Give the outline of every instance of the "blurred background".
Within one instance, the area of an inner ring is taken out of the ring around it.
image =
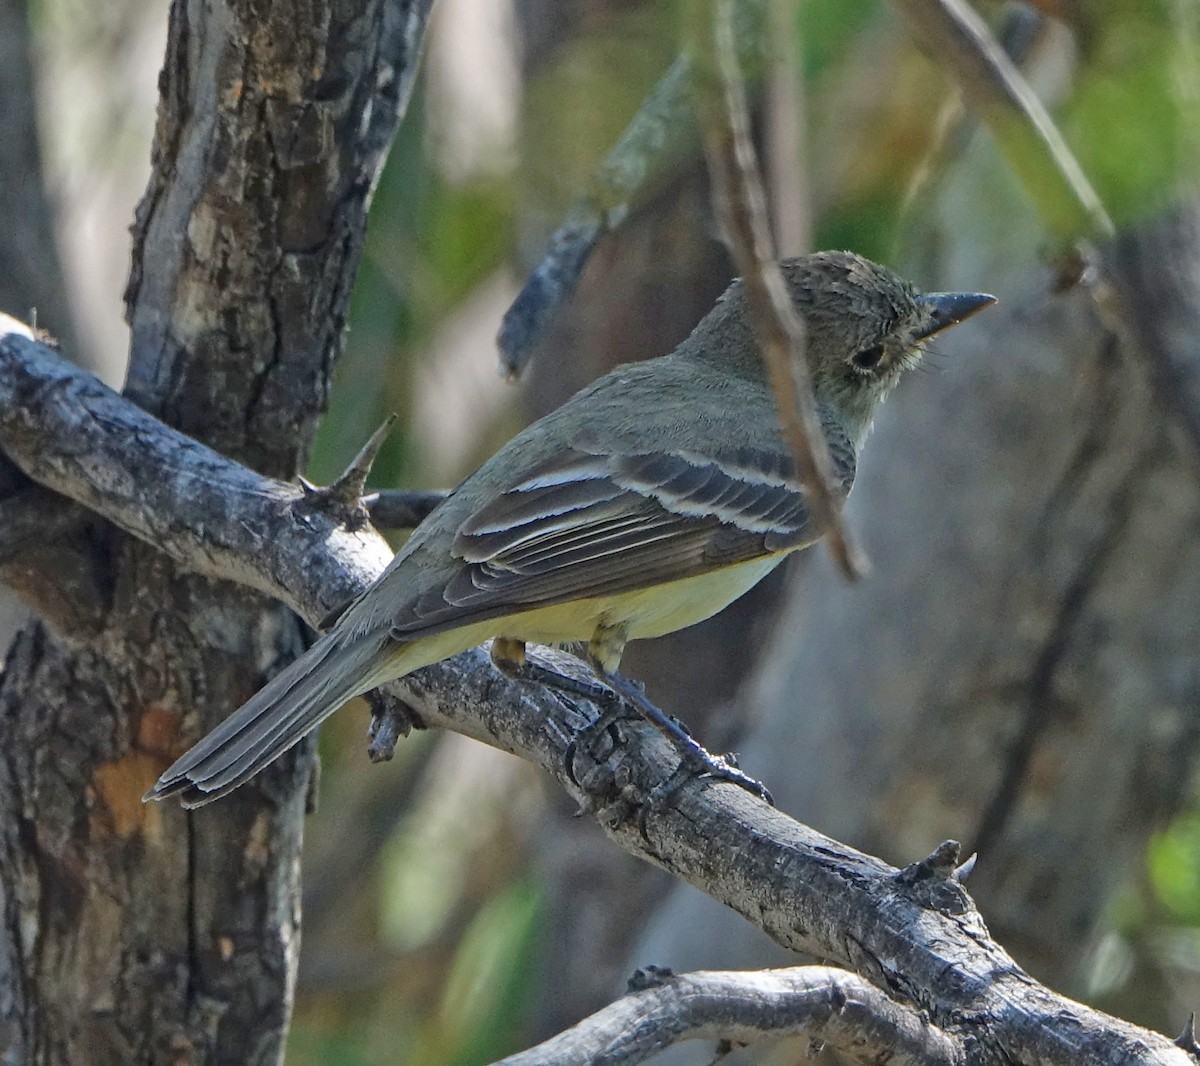
[[[902,866],[951,837],[980,852],[971,888],[992,932],[1037,978],[1113,1013],[1174,1033],[1200,1001],[1200,825],[1194,778],[1200,727],[1200,482],[1196,454],[1165,408],[1160,384],[1085,289],[1061,284],[1036,206],[884,0],[802,0],[776,4],[773,48],[753,91],[757,135],[782,252],[847,247],[892,265],[924,288],[992,291],[1001,306],[941,340],[880,416],[850,506],[851,527],[874,563],[870,580],[847,586],[821,550],[805,553],[711,623],[630,651],[624,667],[715,751],[734,749],[793,817]],[[438,0],[418,89],[376,195],[346,349],[308,473],[318,483],[332,480],[389,411],[402,417],[373,471],[376,486],[449,487],[516,430],[616,363],[667,353],[730,281],[697,148],[658,174],[620,230],[604,239],[519,386],[500,379],[493,340],[503,312],[594,169],[679,50],[676,5],[638,0]],[[453,735],[415,735],[381,768],[366,762],[361,707],[324,727],[320,807],[307,826],[303,953],[288,1061],[293,1064],[472,1066],[543,1038],[612,1000],[636,966],[747,967],[795,962],[736,916],[614,849],[553,784],[517,760]],[[131,218],[147,177],[167,5],[0,0],[0,255],[0,308],[48,327],[70,356],[119,386],[129,338],[121,316]],[[1200,323],[1200,8],[1191,0],[981,0],[977,5],[1051,110],[1121,232],[1116,254],[1140,257],[1146,303],[1172,316],[1178,364],[1200,374]],[[737,1051],[730,1062],[794,1063],[803,1045]],[[696,1044],[660,1061],[705,1064],[713,1049]],[[15,258],[12,248],[54,248],[59,262]]]

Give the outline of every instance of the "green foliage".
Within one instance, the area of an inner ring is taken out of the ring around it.
[[[1186,924],[1200,926],[1200,814],[1191,814],[1178,819],[1167,829],[1152,840],[1147,852],[1148,871],[1152,888],[1158,901],[1174,920]]]
[[[1076,85],[1062,112],[1063,127],[1080,162],[1117,224],[1130,224],[1159,211],[1178,193],[1181,179],[1194,180],[1200,125],[1200,106],[1193,50],[1197,43],[1181,32],[1169,6],[1154,0],[1122,0],[1103,5],[1105,12],[1092,12],[1092,31]],[[1180,90],[1193,81],[1191,94]]]
[[[458,1049],[445,1059],[452,1066],[471,1066],[492,1061],[516,1049],[513,1038],[520,1030],[529,993],[537,936],[541,897],[531,881],[525,880],[493,899],[479,913],[464,936],[444,991],[440,1019],[445,1032],[456,1034]]]
[[[880,0],[806,0],[798,5],[797,20],[802,60],[806,77],[815,79],[837,62],[841,60],[860,37],[865,27],[880,11]]]
[[[462,933],[447,972],[428,966],[428,958],[417,954],[396,958],[397,980],[334,1003],[316,1000],[298,1010],[289,1041],[287,1061],[293,1066],[477,1066],[516,1050],[530,989],[541,904],[540,893],[527,878],[497,893],[479,909]],[[425,1009],[414,1009],[420,1002],[410,986],[416,984],[432,996],[441,988],[440,997]]]

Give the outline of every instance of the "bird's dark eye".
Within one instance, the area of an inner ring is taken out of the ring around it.
[[[867,370],[874,369],[880,362],[882,358],[884,349],[881,344],[861,350],[852,357],[852,361],[858,368]]]

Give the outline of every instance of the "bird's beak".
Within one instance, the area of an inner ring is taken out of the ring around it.
[[[987,294],[973,293],[933,293],[924,295],[921,299],[930,311],[930,320],[928,328],[917,334],[914,340],[925,339],[965,320],[984,308],[997,302],[995,297]]]

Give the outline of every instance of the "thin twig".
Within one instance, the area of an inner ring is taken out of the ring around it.
[[[689,22],[689,46],[694,56],[697,109],[703,120],[705,145],[714,187],[714,201],[724,236],[743,279],[746,294],[778,407],[783,437],[792,454],[818,526],[826,532],[831,553],[844,574],[852,580],[863,575],[868,564],[852,544],[835,501],[832,461],[822,431],[808,369],[804,323],[794,306],[773,253],[762,183],[750,134],[744,87],[735,46],[730,2],[726,0],[692,0]]]
[[[773,213],[775,245],[780,255],[787,257],[812,251],[812,214],[806,161],[807,103],[795,18],[798,0],[771,0],[770,27],[772,36],[771,63],[766,81],[768,119],[767,142],[767,168]]]
[[[1000,150],[1053,234],[1064,242],[1113,234],[1114,227],[1101,201],[1043,104],[976,12],[963,0],[890,0],[912,28],[915,41],[952,80],[976,114],[988,126]]]
[[[978,120],[965,106],[962,93],[952,89],[948,97],[940,106],[932,122],[933,136],[930,148],[913,173],[903,196],[904,210],[909,211],[935,194],[937,178],[943,175],[953,158],[960,155],[968,140],[978,129]],[[1018,69],[1022,69],[1048,32],[1049,22],[1037,10],[1024,4],[1007,8],[997,34],[1001,48]]]

